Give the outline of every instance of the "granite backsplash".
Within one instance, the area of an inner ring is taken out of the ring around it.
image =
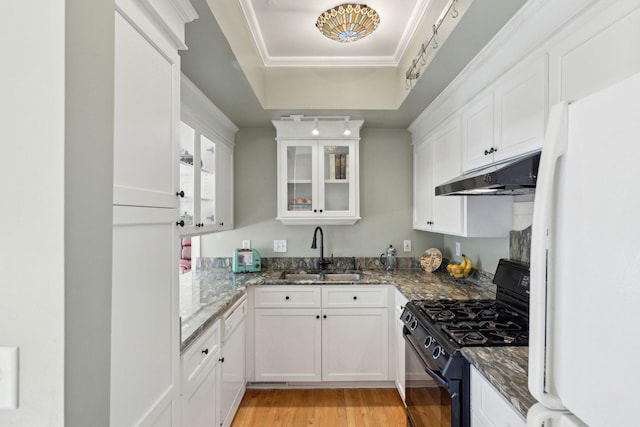
[[[532,227],[530,226],[520,231],[510,231],[510,241],[509,243],[510,251],[509,255],[510,259],[516,260],[530,265],[531,245],[531,233]]]

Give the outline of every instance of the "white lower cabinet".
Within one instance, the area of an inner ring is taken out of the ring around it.
[[[322,331],[322,381],[369,381],[374,380],[383,381],[388,379],[388,316],[386,308],[347,308],[333,309],[323,308]]]
[[[471,427],[526,427],[526,421],[508,402],[479,372],[473,365],[471,368],[470,398],[471,402]]]
[[[220,364],[221,368],[219,401],[220,415],[220,425],[224,427],[230,426],[246,388],[246,368],[245,359],[246,355],[245,336],[245,322],[247,305],[246,296],[232,307],[223,318],[223,328],[224,332]]]
[[[255,380],[259,382],[282,381],[321,381],[321,322],[320,318],[321,312],[320,307],[311,309],[303,308],[256,308],[255,313]]]
[[[306,382],[331,381],[385,381],[389,379],[389,325],[387,295],[389,289],[385,286],[270,286],[255,289],[255,382],[269,381]]]
[[[220,323],[219,319],[211,326],[193,343],[184,351],[181,357],[182,381],[182,425],[186,427],[210,427],[219,425],[218,417],[217,404],[219,385],[221,344],[220,333]]]
[[[178,349],[179,339],[177,276],[177,254],[175,250],[175,227],[176,209],[113,206],[113,230],[111,352],[111,426],[148,425],[171,425],[176,422],[179,403]]]
[[[245,320],[247,307],[246,298],[243,298],[232,307],[181,354],[182,386],[182,427],[205,427],[230,426],[246,388],[245,351]]]

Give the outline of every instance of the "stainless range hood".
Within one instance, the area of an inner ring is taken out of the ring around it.
[[[450,195],[518,195],[534,193],[536,185],[538,169],[540,160],[540,152],[512,159],[500,164],[494,164],[485,168],[471,172],[439,185],[435,189],[435,196]]]

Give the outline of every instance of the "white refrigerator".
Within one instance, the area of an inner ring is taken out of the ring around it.
[[[640,425],[640,73],[619,83],[570,104],[558,104],[551,109],[539,169],[533,216],[531,262],[529,372],[529,390],[538,402],[528,413],[527,426],[579,426],[604,427]]]

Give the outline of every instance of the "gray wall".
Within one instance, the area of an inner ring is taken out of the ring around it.
[[[325,241],[325,254],[339,256],[379,256],[390,243],[398,249],[399,256],[419,256],[426,249],[432,247],[443,248],[443,235],[412,230],[412,146],[409,132],[401,129],[372,129],[364,128],[361,133],[360,150],[360,211],[362,219],[352,226],[323,226]],[[275,220],[276,214],[276,155],[275,128],[258,128],[254,129],[241,129],[236,135],[236,144],[234,154],[235,184],[235,230],[204,236],[202,240],[202,255],[210,257],[230,257],[234,248],[241,247],[242,239],[251,239],[252,246],[265,257],[280,256],[293,257],[318,256],[319,250],[310,248],[314,226],[286,226]],[[273,239],[287,239],[288,253],[282,254],[273,252]],[[412,252],[402,252],[402,244],[405,239],[412,239]]]
[[[113,129],[113,1],[55,0],[38,0],[31,2],[13,2],[0,18],[0,35],[9,66],[4,67],[0,88],[0,111],[3,117],[3,165],[0,177],[9,187],[11,193],[0,211],[0,219],[4,225],[0,255],[0,346],[17,346],[19,350],[19,409],[0,410],[0,426],[108,426],[109,400],[112,169]]]
[[[460,257],[455,257],[455,242],[461,242],[461,252],[471,258],[474,263],[474,268],[482,270],[494,274],[500,258],[509,258],[509,237],[499,238],[465,238],[463,237],[444,235],[444,247],[443,256],[454,259],[460,260]]]
[[[66,15],[65,200],[65,389],[64,407],[66,427],[109,426],[110,396],[112,209],[113,174],[114,28],[113,0],[88,1],[82,0],[66,0]]]

